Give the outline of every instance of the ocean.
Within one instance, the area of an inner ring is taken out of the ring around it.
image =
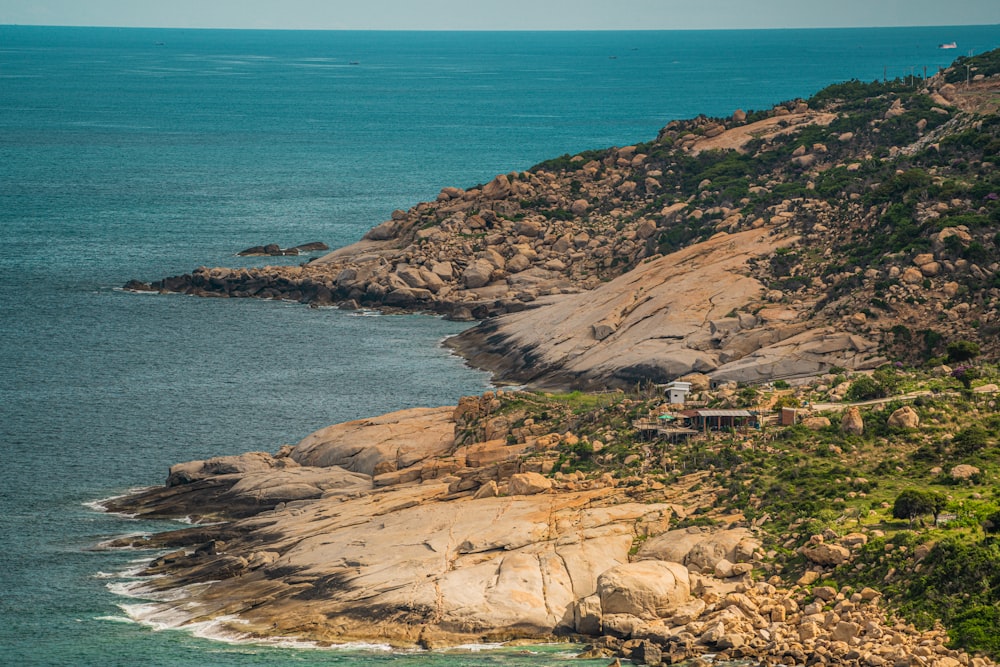
[[[420,315],[392,316],[310,308],[290,303],[130,294],[119,289],[130,278],[150,280],[207,266],[239,266],[302,262],[304,258],[240,259],[233,254],[252,245],[348,244],[398,209],[435,197],[442,186],[469,187],[561,154],[651,139],[671,119],[758,109],[813,92],[832,81],[931,74],[960,54],[998,47],[1000,27],[752,31],[505,33],[312,32],[104,29],[0,26],[0,473],[0,663],[10,665],[401,665],[565,665],[573,653],[565,647],[424,653],[243,644],[223,641],[205,628],[192,632],[133,622],[139,601],[117,595],[123,575],[149,554],[102,549],[101,542],[116,535],[176,527],[102,514],[93,503],[136,487],[163,483],[171,463],[253,450],[274,451],[325,425],[406,407],[445,405],[489,387],[489,377],[442,350],[440,340],[469,326]],[[939,50],[936,45],[953,40],[958,50]]]

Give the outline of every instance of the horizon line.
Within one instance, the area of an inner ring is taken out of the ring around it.
[[[1000,27],[1000,23],[940,24],[864,25],[816,26],[724,27],[712,28],[690,27],[648,28],[465,28],[456,28],[328,27],[244,27],[222,26],[185,26],[111,25],[27,23],[0,23],[0,27],[110,29],[141,30],[208,30],[310,32],[480,32],[533,32],[572,33],[595,32],[693,32],[795,30],[838,30],[950,28]]]

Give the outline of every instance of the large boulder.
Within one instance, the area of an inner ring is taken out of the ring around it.
[[[952,478],[957,481],[964,481],[969,480],[980,474],[981,470],[977,467],[969,464],[960,464],[953,467],[949,473]]]
[[[363,239],[374,241],[383,241],[391,239],[395,237],[398,229],[398,225],[396,221],[391,220],[382,223],[372,228],[364,235]]]
[[[511,184],[506,175],[500,174],[482,188],[482,193],[486,198],[495,200],[507,198],[511,193]]]
[[[429,457],[449,455],[454,445],[454,407],[418,408],[391,413],[374,418],[357,420],[327,427],[311,434],[298,443],[290,456],[301,465],[318,467],[339,466],[347,470],[368,475],[380,474],[408,467]]]
[[[576,602],[574,606],[574,626],[577,633],[585,635],[596,636],[601,634],[602,628],[602,617],[603,619],[600,597],[595,594],[584,598]]]
[[[887,424],[891,427],[904,428],[911,429],[919,426],[920,420],[916,411],[911,406],[903,406],[892,413],[888,419]]]
[[[491,281],[492,275],[495,269],[494,265],[485,259],[479,259],[470,263],[462,274],[462,278],[465,288],[474,289],[486,286]]]
[[[821,543],[808,546],[802,548],[802,555],[808,560],[816,564],[824,566],[837,566],[847,561],[850,557],[850,551],[841,545]]]
[[[530,472],[524,473],[514,474],[510,479],[508,487],[510,496],[522,496],[539,494],[552,489],[552,481],[538,473]]]
[[[745,562],[751,559],[759,544],[745,528],[711,531],[693,527],[668,531],[645,541],[636,554],[638,560],[659,560],[684,564],[692,570],[703,572],[713,572],[719,563],[724,560],[734,563]]]
[[[807,428],[814,431],[818,431],[831,425],[829,418],[822,416],[814,416],[805,418],[800,423]]]
[[[859,409],[855,406],[850,406],[844,414],[841,421],[841,430],[846,433],[854,435],[861,435],[864,431],[864,422]]]
[[[276,458],[265,452],[250,452],[240,455],[216,457],[205,460],[199,460],[176,464],[170,468],[166,485],[170,487],[189,483],[215,476],[254,473],[299,466],[296,461],[285,458]]]
[[[690,582],[687,568],[680,564],[661,561],[639,561],[618,566],[605,571],[598,577],[597,588],[603,614],[624,614],[650,620],[670,616],[690,599]]]

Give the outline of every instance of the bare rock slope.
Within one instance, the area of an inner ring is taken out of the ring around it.
[[[833,365],[856,369],[873,367],[885,361],[876,354],[876,345],[862,336],[845,334],[808,320],[807,304],[774,305],[766,302],[766,287],[748,274],[748,260],[770,255],[778,247],[795,243],[797,239],[763,227],[733,234],[722,233],[670,255],[643,263],[628,273],[587,293],[564,296],[538,309],[498,317],[449,342],[476,365],[494,369],[503,381],[583,388],[633,384],[642,380],[667,381],[693,372],[704,373],[720,381],[746,381],[814,375]]]
[[[561,425],[558,403],[549,404],[544,421],[529,423],[524,406],[537,395],[497,393],[463,399],[459,407],[397,413],[322,429],[274,456],[257,453],[174,466],[170,500],[156,489],[117,501],[116,510],[141,512],[153,500],[163,515],[185,514],[196,500],[218,522],[150,536],[120,538],[115,546],[175,549],[151,561],[131,590],[152,602],[131,607],[141,620],[174,627],[208,627],[247,639],[280,637],[326,643],[360,640],[429,648],[474,642],[572,637],[590,642],[589,657],[620,655],[638,664],[671,664],[712,653],[720,661],[756,658],[803,663],[809,655],[824,654],[826,665],[895,664],[921,650],[929,665],[993,664],[946,648],[943,631],[922,632],[887,619],[878,591],[828,587],[782,589],[754,578],[768,557],[752,527],[675,527],[675,521],[707,509],[706,488],[714,477],[703,472],[679,476],[669,487],[650,477],[551,473],[560,455],[554,444],[579,440]],[[248,516],[246,503],[269,478],[303,477],[319,491],[315,495],[291,494],[285,503],[272,495]],[[226,480],[229,491],[208,500],[200,486],[214,479]],[[396,469],[375,476],[346,471],[332,460],[377,472],[383,462]],[[856,553],[831,543],[843,562]],[[477,433],[499,437],[478,442]]]

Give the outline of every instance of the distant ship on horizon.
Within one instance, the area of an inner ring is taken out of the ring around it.
[[[956,49],[957,47],[957,43],[953,41],[953,42],[939,44],[938,48],[941,49]]]

